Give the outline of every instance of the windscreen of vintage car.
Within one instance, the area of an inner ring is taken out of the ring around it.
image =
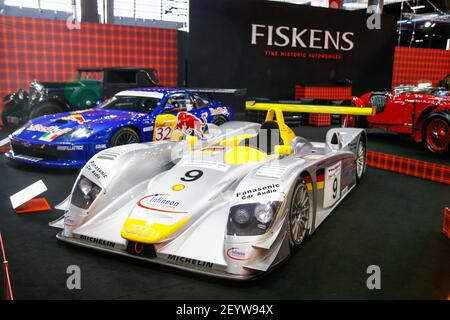
[[[149,113],[153,111],[161,100],[162,99],[158,97],[154,97],[144,96],[146,97],[138,96],[117,96],[117,95],[112,98],[107,100],[98,107],[102,109],[116,110],[136,112],[145,113]]]

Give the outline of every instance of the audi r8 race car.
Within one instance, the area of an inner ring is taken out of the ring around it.
[[[107,148],[120,145],[156,140],[164,140],[169,138],[173,129],[182,129],[186,134],[194,133],[199,134],[208,123],[219,125],[233,119],[233,112],[231,107],[202,96],[197,92],[222,93],[237,93],[232,89],[198,89],[196,92],[184,89],[158,88],[143,88],[123,91],[93,109],[43,116],[32,120],[10,135],[11,149],[5,156],[13,161],[35,166],[61,168],[80,168],[96,153]],[[156,119],[159,115],[170,116],[176,116],[177,122],[175,126],[157,127]]]
[[[264,124],[230,121],[219,127],[210,125],[202,137],[188,136],[181,142],[163,141],[117,147],[102,151],[93,157],[81,171],[73,187],[64,216],[50,225],[64,229],[56,236],[59,240],[76,245],[220,277],[244,280],[252,278],[271,270],[289,257],[294,246],[299,244],[316,229],[357,184],[364,175],[366,163],[366,136],[364,130],[352,128],[336,128],[328,130],[325,143],[311,142],[297,135],[285,124],[281,110],[271,109],[267,114]]]

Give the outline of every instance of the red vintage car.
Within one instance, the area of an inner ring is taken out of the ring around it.
[[[373,92],[367,93],[359,98],[353,97],[351,101],[347,101],[347,103],[363,107],[371,107],[375,109],[376,113],[371,116],[345,116],[342,120],[342,126],[347,127],[355,127],[378,128],[402,134],[410,134],[416,142],[423,142],[424,146],[432,153],[441,155],[449,153],[450,137],[450,100],[449,93],[438,88],[411,86],[400,86],[389,92]]]

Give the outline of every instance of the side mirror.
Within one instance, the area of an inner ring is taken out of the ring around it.
[[[104,103],[104,100],[97,100],[95,104],[97,106],[98,106]]]
[[[274,148],[274,153],[278,155],[286,155],[290,154],[292,150],[291,147],[292,146],[284,145],[276,145]]]

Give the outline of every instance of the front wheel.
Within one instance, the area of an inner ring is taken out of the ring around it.
[[[289,221],[290,241],[291,245],[298,245],[303,241],[306,236],[308,232],[308,228],[310,216],[311,206],[311,197],[306,184],[304,178],[300,178],[296,184],[294,190],[290,206]]]
[[[425,123],[423,128],[423,140],[427,150],[434,154],[439,155],[447,154],[449,152],[450,136],[450,122],[449,120],[450,116],[446,117],[440,114],[436,114],[430,116]]]
[[[139,143],[140,139],[138,133],[134,130],[130,128],[126,127],[119,129],[112,137],[110,141],[110,146],[112,147],[129,144],[135,143]]]

